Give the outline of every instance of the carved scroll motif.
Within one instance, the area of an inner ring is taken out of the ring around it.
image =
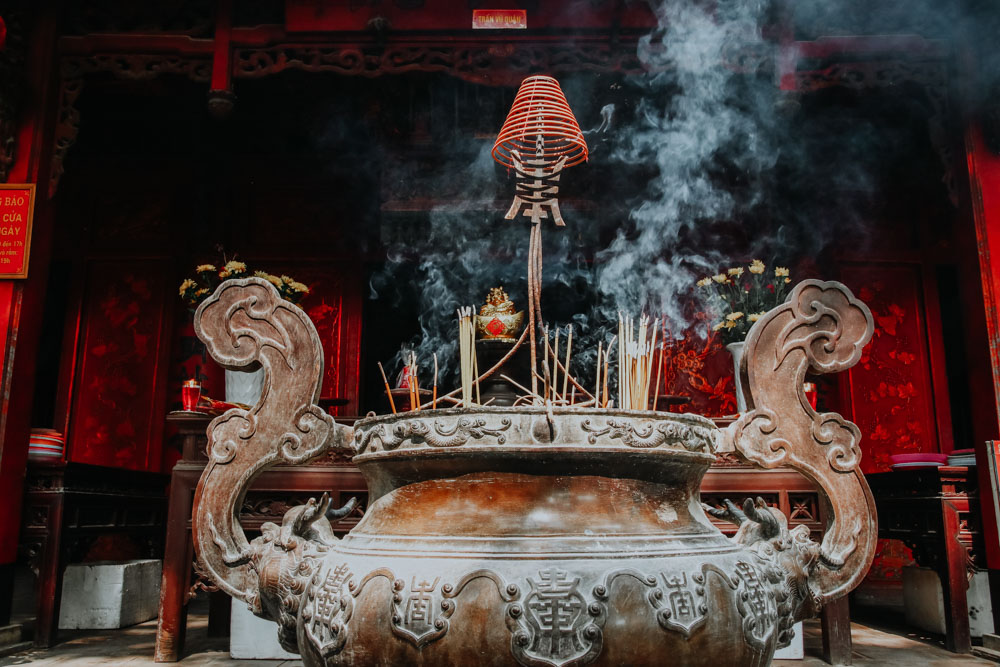
[[[816,413],[809,404],[802,389],[806,372],[827,373],[843,371],[856,364],[873,333],[873,320],[869,310],[841,283],[807,280],[795,286],[787,302],[770,311],[753,326],[747,338],[742,364],[749,410],[728,428],[723,449],[734,449],[752,462],[766,468],[788,465],[803,473],[820,487],[831,520],[821,545],[819,559],[809,572],[808,585],[816,607],[846,594],[860,582],[873,558],[877,534],[875,507],[869,487],[857,467],[860,457],[858,426],[834,413]]]
[[[302,310],[281,298],[274,286],[261,278],[225,281],[195,312],[195,331],[215,360],[223,366],[233,370],[262,365],[267,375],[260,399],[248,410],[232,409],[212,421],[208,428],[209,462],[199,482],[194,499],[193,540],[201,567],[230,595],[259,605],[256,568],[250,563],[254,553],[241,528],[238,515],[247,488],[258,475],[276,463],[298,464],[336,447],[346,447],[351,437],[351,429],[335,424],[334,419],[315,404],[318,398],[323,367],[322,345],[312,323]],[[285,549],[297,549],[288,537],[283,543]]]
[[[481,417],[460,417],[451,426],[439,420],[428,420],[412,419],[388,428],[383,423],[368,429],[363,427],[356,429],[354,439],[354,451],[359,454],[377,450],[379,443],[385,451],[395,450],[402,445],[417,447],[422,444],[431,447],[439,448],[460,447],[471,441],[477,441],[490,437],[495,438],[496,444],[505,444],[507,436],[503,433],[511,427],[512,421],[508,418],[501,418],[492,423]]]
[[[582,421],[581,428],[587,435],[587,439],[590,444],[595,444],[602,435],[619,440],[628,447],[637,448],[656,448],[666,444],[669,448],[681,446],[686,450],[712,454],[714,442],[714,433],[706,428],[670,422],[646,423],[633,419],[605,419],[605,428],[598,428],[589,418]]]

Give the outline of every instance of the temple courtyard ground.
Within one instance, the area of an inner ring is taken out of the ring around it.
[[[152,666],[156,624],[154,620],[125,629],[110,631],[61,631],[59,644],[51,649],[32,649],[0,658],[0,666],[27,665],[62,667],[90,667],[98,665],[133,666]],[[854,622],[852,626],[853,646],[853,664],[857,666],[896,666],[915,667],[993,665],[997,663],[971,656],[959,656],[944,650],[941,637],[921,635],[893,622],[891,618],[885,623]],[[228,638],[207,638],[207,615],[195,605],[189,616],[185,656],[178,665],[205,667],[213,666],[294,667],[302,663],[294,660],[234,660],[228,656]],[[805,624],[805,660],[775,661],[774,665],[782,667],[812,667],[828,664],[821,659],[821,640],[818,620]]]

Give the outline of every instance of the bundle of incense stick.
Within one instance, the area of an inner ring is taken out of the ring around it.
[[[459,324],[459,344],[462,398],[462,407],[468,407],[472,406],[472,398],[473,384],[475,387],[477,402],[480,402],[478,375],[478,367],[475,350],[475,330],[472,321],[474,311],[473,307],[465,307],[458,310]]]
[[[647,315],[642,315],[637,326],[631,317],[619,315],[618,352],[619,378],[619,404],[623,409],[642,410],[648,409],[652,374],[655,365],[654,360],[658,330],[656,326],[650,326],[651,322]]]

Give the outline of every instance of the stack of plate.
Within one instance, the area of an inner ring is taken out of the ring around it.
[[[948,457],[943,454],[922,452],[918,453],[890,455],[890,462],[892,470],[901,470],[939,467],[948,464]]]
[[[960,450],[953,450],[950,456],[948,456],[948,466],[962,466],[964,467],[976,465],[975,454],[975,449],[962,449]]]
[[[28,455],[30,460],[40,460],[51,461],[62,459],[65,442],[64,435],[53,429],[47,429],[37,428],[31,430]]]

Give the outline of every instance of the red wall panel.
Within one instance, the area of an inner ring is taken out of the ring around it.
[[[875,321],[874,336],[857,366],[850,371],[847,384],[850,418],[858,424],[862,434],[862,470],[867,473],[889,470],[889,455],[895,453],[940,451],[928,335],[922,271],[919,264],[872,264],[846,264],[842,266],[842,279],[872,311]]]
[[[87,266],[80,315],[81,329],[77,350],[69,419],[67,454],[70,461],[140,470],[159,470],[165,406],[166,362],[170,347],[167,338],[174,303],[167,304],[167,263],[162,261],[129,259],[114,261],[94,261]]]

